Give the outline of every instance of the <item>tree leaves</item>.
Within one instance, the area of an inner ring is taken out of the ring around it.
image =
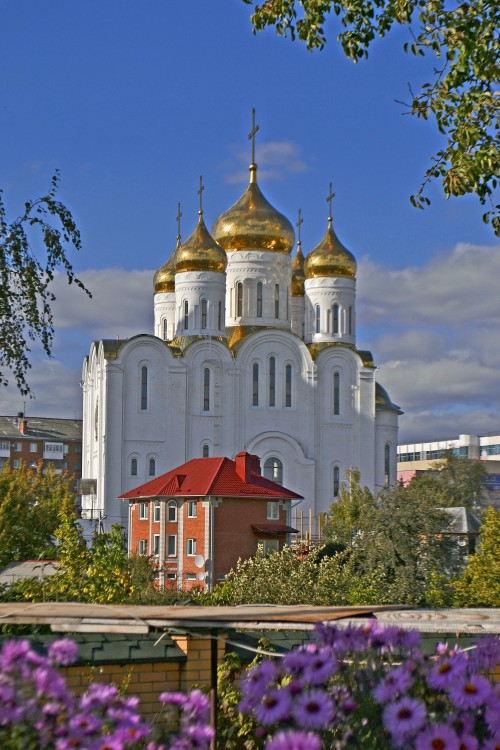
[[[329,15],[337,16],[337,38],[346,56],[354,62],[367,57],[370,45],[376,38],[385,36],[394,25],[408,25],[412,41],[403,43],[403,50],[416,56],[431,55],[437,64],[432,81],[424,83],[420,90],[406,106],[407,112],[424,120],[433,119],[446,144],[432,158],[419,190],[409,198],[414,207],[423,208],[431,202],[424,192],[431,181],[439,179],[446,198],[474,193],[488,209],[483,215],[483,221],[490,223],[496,235],[500,237],[500,205],[494,202],[500,170],[500,90],[500,6],[496,0],[468,0],[464,2],[446,2],[442,0],[266,0],[256,5],[251,19],[255,32],[273,26],[278,34],[303,41],[309,50],[321,50],[327,42],[325,27]]]
[[[11,370],[17,386],[23,395],[30,395],[27,372],[31,366],[29,355],[31,342],[39,341],[48,357],[51,353],[54,332],[51,305],[55,298],[50,286],[56,270],[60,269],[66,274],[69,284],[75,284],[89,296],[92,295],[75,275],[67,254],[70,246],[77,250],[81,249],[80,233],[69,209],[55,198],[59,183],[59,171],[55,171],[47,195],[25,203],[23,214],[12,222],[7,221],[5,208],[0,189],[0,385],[8,385],[8,379],[4,369]],[[33,250],[33,243],[41,244],[43,256]]]

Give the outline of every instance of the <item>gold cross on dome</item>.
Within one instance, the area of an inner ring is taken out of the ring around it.
[[[300,246],[301,242],[301,226],[303,222],[303,220],[301,214],[301,209],[299,209],[298,212],[298,220],[296,224],[298,231],[298,243]]]
[[[255,125],[255,108],[252,109],[252,131],[248,134],[248,138],[252,140],[252,164],[256,163],[255,162],[255,136],[259,129],[259,125]]]
[[[199,197],[200,195],[200,204],[199,213],[201,216],[203,212],[202,205],[202,195],[205,188],[204,187],[202,180],[202,176],[200,176],[200,187],[198,191],[197,190]]]
[[[329,191],[330,191],[328,196],[326,199],[327,202],[329,202],[329,218],[331,218],[332,214],[332,201],[335,196],[335,194],[332,189],[332,182],[330,182],[329,187]]]
[[[181,211],[181,205],[179,201],[178,203],[178,212],[176,217],[177,223],[178,232],[177,237],[180,241],[181,233],[181,226],[180,222],[183,215]]]

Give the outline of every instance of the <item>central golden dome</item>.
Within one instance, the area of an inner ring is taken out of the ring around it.
[[[239,200],[216,220],[212,228],[212,237],[228,252],[250,249],[255,249],[290,254],[294,244],[295,238],[293,227],[288,219],[271,206],[258,187],[256,179],[257,165],[250,164],[250,181],[248,187]]]
[[[300,243],[298,243],[299,245],[296,253],[291,265],[292,272],[291,281],[291,297],[304,297],[304,283],[305,279],[304,268],[304,257],[301,250]]]
[[[304,267],[305,275],[306,279],[322,277],[340,276],[354,278],[356,274],[357,266],[354,256],[339,241],[332,227],[332,220],[329,216],[327,230],[323,238],[320,242],[306,257]]]
[[[209,271],[223,273],[226,271],[227,263],[226,251],[215,241],[208,231],[203,220],[202,212],[200,210],[198,223],[194,231],[191,235],[176,251],[175,272],[202,271]]]
[[[155,273],[153,281],[154,293],[167,293],[175,291],[175,264],[176,252],[180,245],[180,239],[178,238],[176,247],[168,260]]]

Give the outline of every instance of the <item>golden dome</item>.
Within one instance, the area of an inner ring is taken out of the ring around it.
[[[255,249],[290,254],[295,240],[294,230],[288,219],[271,206],[258,187],[256,179],[257,165],[250,164],[250,181],[246,190],[238,201],[218,218],[212,228],[212,234],[215,240],[228,252],[250,249]]]
[[[203,220],[202,212],[200,209],[198,223],[192,235],[176,250],[175,269],[176,273],[180,272],[197,271],[209,271],[221,273],[225,272],[227,265],[227,257],[224,250],[213,238],[209,233]]]
[[[354,257],[339,241],[332,227],[332,220],[329,216],[327,230],[323,238],[320,242],[306,257],[304,267],[305,275],[306,279],[321,277],[341,276],[354,278],[356,273],[357,267],[356,261]]]
[[[375,384],[375,406],[376,410],[384,410],[396,412],[397,414],[402,415],[403,413],[399,406],[393,403],[389,396],[387,392],[377,381]]]
[[[175,291],[175,260],[176,252],[180,245],[180,241],[178,237],[177,245],[169,259],[155,273],[153,281],[154,293],[167,293]]]
[[[304,297],[304,283],[305,279],[304,268],[304,257],[302,253],[300,245],[299,245],[296,253],[291,265],[292,272],[291,281],[291,297]]]

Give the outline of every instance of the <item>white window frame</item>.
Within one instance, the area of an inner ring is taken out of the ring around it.
[[[195,557],[197,553],[196,550],[197,546],[197,542],[196,538],[187,538],[186,541],[186,556],[191,557]]]
[[[167,557],[176,557],[177,555],[177,535],[175,534],[168,534],[167,537]],[[172,553],[170,550],[170,540],[173,540],[173,547],[174,551]]]
[[[198,515],[197,510],[197,501],[195,500],[188,500],[187,503],[186,517],[189,518],[197,518]]]
[[[267,501],[267,520],[279,520],[279,516],[280,510],[278,501]]]
[[[33,453],[38,453],[38,444],[36,443],[31,442],[30,445],[30,452]]]
[[[148,546],[148,540],[146,539],[139,539],[138,541],[138,545],[137,549],[138,551],[138,555],[142,556],[146,556],[148,554],[147,550]]]
[[[139,503],[139,507],[138,516],[139,520],[148,520],[149,512],[149,503],[147,502],[141,502]]]
[[[279,552],[279,539],[259,539],[258,544],[262,546],[264,554],[268,554],[272,552]]]
[[[154,534],[153,537],[152,554],[155,556],[159,556],[160,552],[160,534]]]
[[[177,522],[177,518],[178,508],[177,502],[174,500],[169,500],[167,506],[167,522],[172,523],[173,523]],[[171,518],[170,515],[170,511],[172,510],[174,511],[172,515],[175,517]]]
[[[161,501],[154,501],[153,514],[153,522],[158,522],[160,521],[161,513]]]

